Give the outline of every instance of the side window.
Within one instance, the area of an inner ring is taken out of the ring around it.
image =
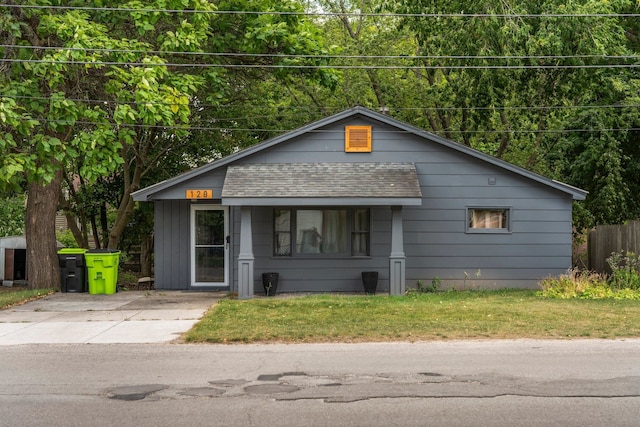
[[[509,232],[511,228],[510,225],[511,217],[509,208],[467,207],[467,232]]]

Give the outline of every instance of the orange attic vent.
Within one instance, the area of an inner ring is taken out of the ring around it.
[[[372,152],[371,133],[371,126],[345,126],[345,152]]]

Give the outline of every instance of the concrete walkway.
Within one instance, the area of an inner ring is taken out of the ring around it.
[[[176,339],[191,328],[206,312],[214,304],[226,294],[219,292],[141,291],[127,291],[109,295],[91,295],[87,293],[57,293],[35,301],[0,311],[0,345],[40,344],[109,343],[165,343]]]

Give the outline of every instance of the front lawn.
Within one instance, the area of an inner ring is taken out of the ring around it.
[[[53,293],[53,290],[45,289],[30,290],[25,287],[8,287],[0,286],[0,309],[7,308],[16,305],[22,304],[29,301],[40,298]]]
[[[627,300],[568,300],[550,299],[537,296],[535,291],[501,290],[489,291],[446,292],[431,294],[415,294],[399,297],[381,296],[349,296],[323,295],[286,298],[262,298],[244,301],[229,299],[219,301],[196,326],[185,335],[186,342],[235,343],[240,342],[360,342],[459,339],[545,338],[605,338],[640,337],[640,302]]]

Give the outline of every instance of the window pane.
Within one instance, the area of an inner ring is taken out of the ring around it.
[[[224,282],[224,247],[206,247],[202,248],[196,248],[196,282]]]
[[[345,253],[347,250],[348,235],[347,228],[347,210],[298,210],[296,220],[296,247],[297,253],[306,254],[334,254]]]
[[[224,234],[224,212],[221,210],[197,210],[195,213],[195,245],[223,245],[225,237]]]
[[[274,224],[275,232],[274,255],[279,256],[291,256],[291,210],[277,210],[274,211]]]
[[[291,237],[290,233],[286,232],[282,232],[280,233],[276,233],[275,238],[275,250],[274,252],[276,256],[291,256]]]
[[[369,215],[370,209],[356,209],[354,212],[354,222],[353,231],[369,231],[370,224]]]
[[[370,254],[369,249],[369,232],[356,232],[353,234],[352,245],[352,256],[367,256]]]
[[[469,228],[478,229],[508,229],[508,224],[507,217],[508,209],[469,209]]]
[[[275,226],[275,231],[280,232],[284,231],[286,232],[290,232],[291,226],[291,210],[275,210],[274,216]]]

